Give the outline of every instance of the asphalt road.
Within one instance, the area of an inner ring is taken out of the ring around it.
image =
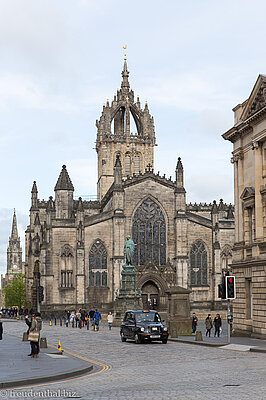
[[[119,328],[113,328],[111,333],[106,327],[98,332],[61,327],[44,325],[42,335],[47,337],[48,343],[57,345],[59,338],[64,349],[88,359],[103,363],[106,367],[102,372],[79,379],[68,380],[63,382],[18,389],[0,394],[0,398],[56,398],[60,399],[77,398],[98,400],[113,399],[117,400],[137,399],[148,400],[189,399],[242,399],[266,399],[266,355],[262,353],[256,353],[235,351],[170,342],[165,345],[159,343],[143,344],[139,345],[129,341],[122,343],[119,334]],[[13,334],[21,334],[24,329],[23,322],[16,322],[7,325],[6,330]]]

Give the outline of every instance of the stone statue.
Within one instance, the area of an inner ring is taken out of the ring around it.
[[[135,245],[133,241],[130,236],[131,235],[127,235],[126,238],[126,240],[124,246],[124,264],[127,265],[133,265],[133,257],[134,253]]]

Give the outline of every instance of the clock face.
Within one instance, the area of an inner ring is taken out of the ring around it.
[[[16,269],[18,268],[17,265],[13,265],[13,269],[17,270]]]

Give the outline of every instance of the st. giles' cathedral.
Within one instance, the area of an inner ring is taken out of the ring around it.
[[[32,288],[34,277],[39,276],[39,283],[44,289],[44,298],[41,304],[41,310],[51,314],[73,309],[97,307],[104,312],[111,311],[118,291],[124,257],[123,250],[126,235],[130,234],[135,244],[134,263],[136,271],[138,288],[142,294],[143,306],[151,304],[161,312],[168,312],[168,291],[174,286],[191,289],[190,300],[192,310],[217,308],[221,306],[217,288],[223,272],[227,270],[231,261],[234,238],[234,221],[233,206],[224,204],[222,200],[213,203],[187,204],[184,183],[184,170],[180,157],[177,161],[174,181],[154,172],[154,148],[156,144],[154,121],[146,104],[143,110],[138,96],[135,100],[134,91],[130,89],[128,68],[125,60],[123,68],[121,86],[111,103],[104,105],[101,117],[96,122],[97,132],[96,147],[98,162],[97,201],[74,199],[74,187],[64,164],[54,188],[55,196],[46,201],[38,199],[37,185],[34,180],[31,194],[30,223],[26,231],[26,259],[25,263],[27,306],[33,306]]]

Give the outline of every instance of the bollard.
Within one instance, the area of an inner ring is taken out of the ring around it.
[[[195,340],[196,341],[203,341],[202,334],[202,332],[200,331],[196,331]]]
[[[28,341],[28,337],[27,332],[24,332],[23,335],[22,341]]]
[[[50,319],[49,326],[52,326],[52,323]]]
[[[62,318],[60,316],[60,326],[62,326]]]
[[[56,327],[56,317],[54,318],[55,322],[54,323]]]
[[[47,348],[47,339],[45,337],[41,337],[43,338],[40,338],[40,348]]]

